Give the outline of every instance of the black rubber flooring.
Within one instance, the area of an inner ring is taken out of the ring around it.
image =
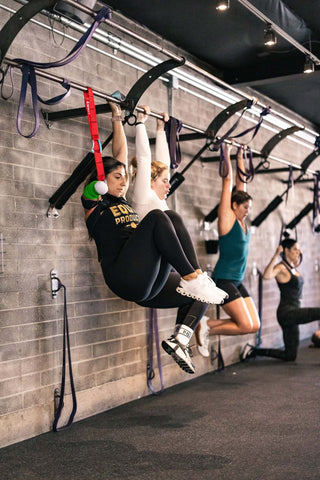
[[[320,480],[320,350],[308,348],[308,343],[304,343],[300,348],[296,363],[284,363],[277,360],[260,358],[231,366],[220,372],[210,373],[166,390],[159,396],[150,396],[108,411],[72,425],[70,429],[57,433],[51,432],[0,450],[1,465],[0,480],[168,480]]]

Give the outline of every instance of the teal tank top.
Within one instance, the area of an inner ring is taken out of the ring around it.
[[[246,267],[249,250],[250,232],[247,227],[247,234],[242,229],[237,219],[228,233],[219,237],[219,258],[213,272],[213,278],[216,280],[221,279],[225,279],[242,282]]]

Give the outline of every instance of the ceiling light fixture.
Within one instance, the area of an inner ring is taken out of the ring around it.
[[[225,11],[225,10],[229,9],[229,0],[218,0],[216,3],[216,9],[219,11]]]
[[[267,23],[266,27],[264,31],[264,45],[271,46],[275,45],[277,43],[277,39],[273,29],[271,23]]]
[[[314,71],[314,63],[311,59],[311,58],[307,56],[305,62],[303,72],[304,73],[308,74],[309,73],[313,73]]]

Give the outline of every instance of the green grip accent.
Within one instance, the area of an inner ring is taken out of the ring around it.
[[[92,181],[92,182],[85,186],[84,190],[83,195],[85,198],[93,200],[97,200],[99,198],[99,194],[95,189],[95,183],[96,185],[97,181]]]

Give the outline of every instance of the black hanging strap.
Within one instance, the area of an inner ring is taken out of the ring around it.
[[[149,389],[153,395],[157,395],[164,391],[164,387],[161,360],[159,340],[158,321],[157,314],[157,310],[154,308],[149,308],[149,333],[148,352],[147,375],[147,384]],[[157,391],[153,388],[152,381],[154,379],[155,375],[153,368],[153,342],[155,338],[157,357],[158,367],[161,385],[160,391]]]
[[[261,340],[262,320],[263,300],[263,276],[262,272],[258,269],[257,271],[258,277],[258,314],[260,321],[260,326],[256,336],[256,347],[259,347],[261,344]]]
[[[66,292],[66,288],[57,277],[58,283],[58,287],[57,291],[63,288],[64,290],[64,310],[63,333],[63,349],[62,372],[61,385],[60,389],[59,402],[55,415],[53,426],[53,431],[57,432],[65,429],[71,426],[72,423],[77,410],[77,402],[72,370],[71,353],[68,322],[67,309]],[[60,418],[64,405],[65,384],[66,370],[66,357],[68,354],[69,377],[73,404],[72,411],[67,422],[64,426],[58,428],[58,422]],[[67,354],[66,356],[66,350],[67,348]]]
[[[217,368],[218,371],[222,371],[225,367],[224,361],[221,348],[221,337],[222,336],[218,335],[218,350],[216,351],[212,345],[211,350],[211,364],[213,365],[215,360],[217,359],[218,363]],[[220,309],[219,305],[216,305],[216,316],[219,321],[220,318]]]
[[[165,128],[166,136],[169,148],[170,157],[171,163],[170,165],[171,169],[176,169],[180,165],[181,161],[181,151],[179,141],[179,134],[181,130],[182,126],[182,122],[174,117],[170,116],[168,121],[165,124]]]
[[[320,223],[319,222],[320,209],[319,200],[319,188],[320,172],[317,172],[314,176],[313,200],[313,214],[312,229],[313,233],[318,232]]]

